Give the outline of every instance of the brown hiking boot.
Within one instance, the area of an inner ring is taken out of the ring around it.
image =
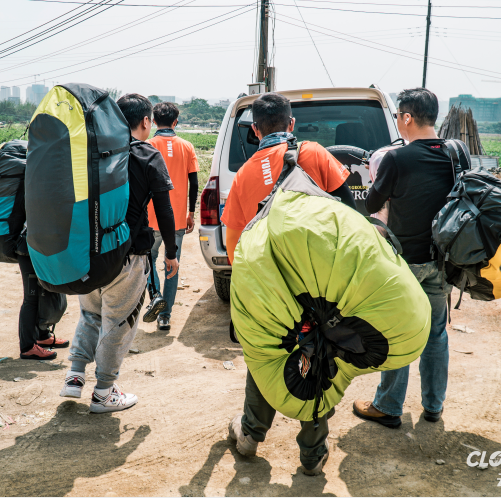
[[[32,348],[28,351],[20,354],[20,359],[39,360],[52,360],[57,357],[57,353],[43,348],[36,344],[34,344]]]
[[[373,406],[371,402],[360,400],[356,400],[353,405],[353,409],[356,416],[365,420],[368,420],[376,422],[389,428],[398,428],[402,424],[400,416],[395,416],[387,415],[377,409]]]

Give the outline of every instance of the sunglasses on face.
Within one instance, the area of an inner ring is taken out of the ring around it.
[[[394,120],[395,119],[397,119],[399,114],[409,114],[412,118],[413,116],[409,112],[403,111],[399,111],[395,113],[393,113]]]

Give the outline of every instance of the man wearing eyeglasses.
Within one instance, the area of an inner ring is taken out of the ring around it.
[[[448,379],[448,338],[446,329],[447,313],[447,297],[452,287],[443,281],[436,261],[431,261],[430,251],[433,219],[446,202],[446,198],[455,183],[451,161],[444,149],[444,140],[438,138],[434,127],[438,114],[438,98],[424,87],[402,91],[398,96],[399,110],[396,116],[398,129],[401,135],[409,144],[403,147],[388,151],[382,160],[378,170],[376,179],[366,198],[365,205],[369,213],[377,213],[390,198],[388,226],[400,241],[403,251],[402,257],[407,263],[428,296],[432,310],[430,337],[420,359],[422,405],[424,409],[424,419],[430,422],[438,422],[442,415]],[[364,419],[374,421],[391,428],[399,427],[408,384],[409,366],[400,369],[382,372],[374,401],[355,400],[353,408],[356,415]],[[469,153],[465,144],[457,140],[462,169],[468,169],[470,162]]]
[[[284,155],[287,150],[287,142],[294,139],[293,133],[295,122],[289,100],[279,93],[265,93],[253,102],[252,109],[254,122],[252,127],[260,142],[258,150],[239,170],[234,178],[221,220],[227,226],[226,246],[230,262],[233,262],[234,252],[242,231],[258,212],[259,204],[270,194],[282,171],[284,162]],[[322,190],[340,198],[342,202],[356,210],[355,201],[346,181],[349,171],[318,143],[305,141],[301,145],[298,163]]]

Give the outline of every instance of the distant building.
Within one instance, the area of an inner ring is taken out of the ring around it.
[[[20,99],[21,95],[21,90],[19,87],[15,86],[11,87],[11,95],[12,97],[16,97]]]
[[[191,104],[193,100],[197,99],[197,97],[196,96],[192,96],[189,100],[182,101],[182,105],[189,105]]]
[[[34,104],[38,106],[48,92],[49,88],[42,84],[34,84],[26,88],[26,101]]]
[[[9,102],[13,102],[16,105],[20,104],[20,97],[16,96],[10,96],[8,99]]]
[[[221,107],[225,109],[227,109],[229,106],[231,102],[229,99],[221,99],[220,101],[215,103],[214,106],[217,107]]]
[[[476,98],[469,94],[462,94],[457,97],[450,98],[449,105],[449,110],[453,105],[457,106],[461,105],[465,108],[471,108],[472,110],[474,119],[480,122],[501,122],[501,98],[494,99],[492,98]]]
[[[0,101],[4,101],[8,100],[11,95],[10,87],[4,86],[0,86]]]
[[[390,93],[389,95],[395,106],[396,107],[398,108],[397,99],[397,93]]]
[[[168,102],[175,103],[175,96],[165,96],[157,95],[161,102]]]

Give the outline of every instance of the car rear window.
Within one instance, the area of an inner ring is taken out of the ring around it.
[[[294,134],[300,141],[308,140],[317,142],[326,147],[334,145],[351,145],[367,150],[373,150],[389,144],[390,138],[389,131],[381,104],[377,101],[356,101],[300,102],[292,103],[293,115],[296,119]],[[259,146],[252,130],[237,126],[238,120],[245,110],[241,108],[237,113],[231,139],[229,163],[229,171],[236,172],[243,165],[246,159],[251,157]]]

